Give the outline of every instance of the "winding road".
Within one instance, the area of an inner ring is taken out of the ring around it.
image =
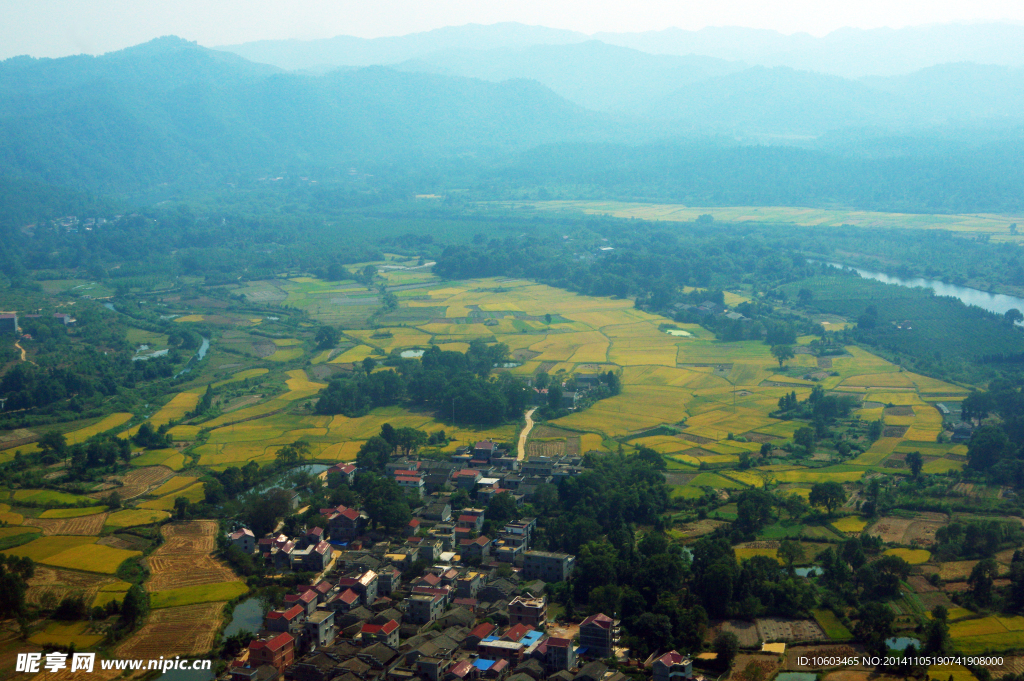
[[[532,418],[532,414],[536,411],[536,407],[526,412],[525,417],[525,427],[521,432],[519,436],[518,447],[518,460],[522,460],[525,459],[525,449],[528,436],[534,425]]]

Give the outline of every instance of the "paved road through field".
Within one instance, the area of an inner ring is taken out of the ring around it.
[[[536,407],[526,412],[525,417],[525,427],[520,434],[518,444],[518,460],[523,460],[525,457],[525,449],[528,436],[534,425],[532,418],[532,414],[536,411]]]

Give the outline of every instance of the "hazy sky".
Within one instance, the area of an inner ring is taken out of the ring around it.
[[[774,29],[786,33],[805,31],[819,36],[844,26],[867,28],[894,27],[935,23],[999,20],[1024,23],[1024,2],[1017,0],[757,0],[251,0],[0,0],[0,59],[21,54],[55,57],[84,52],[96,54],[126,47],[171,33],[210,47],[262,39],[312,39],[344,34],[368,37],[399,35],[451,25],[513,21],[592,33],[602,31],[639,31],[672,27],[698,29],[707,26],[743,26]]]

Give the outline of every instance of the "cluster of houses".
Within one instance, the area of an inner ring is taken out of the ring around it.
[[[5,312],[0,314],[0,334],[19,334],[21,330],[19,323],[17,312]],[[55,313],[51,316],[61,324],[68,327],[76,325],[77,321],[74,317],[65,313]],[[35,314],[22,315],[22,319],[39,319],[43,315]],[[25,338],[31,340],[31,336],[25,335]]]
[[[678,303],[671,306],[672,311],[676,313],[681,313],[698,317],[722,317],[732,320],[745,320],[749,318],[738,312],[732,311],[723,305],[718,304],[712,301],[704,301],[697,305],[682,303]]]
[[[532,549],[537,519],[526,517],[494,527],[486,521],[486,504],[494,494],[507,492],[520,504],[527,502],[538,486],[581,471],[576,458],[516,460],[492,442],[486,441],[458,450],[450,462],[403,459],[388,463],[387,471],[401,486],[425,496],[425,502],[398,538],[371,531],[366,513],[342,506],[320,509],[318,525],[291,538],[278,533],[259,538],[244,527],[228,535],[231,542],[243,552],[258,557],[275,570],[311,571],[316,577],[266,614],[260,631],[230,668],[231,681],[378,681],[627,681],[601,661],[616,655],[620,627],[614,618],[598,613],[581,622],[577,639],[548,635],[549,621],[545,583],[567,581],[576,567],[574,555]],[[659,681],[679,680],[690,675],[689,660],[678,656]],[[344,463],[327,471],[328,484],[352,480],[357,469]],[[479,507],[452,510],[452,493],[459,489],[467,491]],[[656,659],[651,665],[655,672],[666,665]],[[493,537],[484,535],[485,523]]]
[[[267,613],[261,630],[230,668],[232,681],[268,681],[281,678],[303,681],[413,681],[505,681],[541,681],[556,677],[555,681],[625,681],[623,674],[612,672],[600,661],[614,656],[619,634],[618,622],[603,614],[592,615],[579,625],[579,641],[545,634],[548,623],[547,598],[532,591],[544,584],[530,582],[519,572],[506,579],[490,572],[447,562],[430,567],[422,576],[404,580],[402,571],[387,563],[386,554],[372,551],[344,551],[335,575],[301,587],[284,598],[283,604]]]

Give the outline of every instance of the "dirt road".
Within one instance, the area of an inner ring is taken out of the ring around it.
[[[532,414],[536,411],[536,407],[526,412],[525,417],[525,427],[520,434],[518,444],[518,460],[522,460],[525,459],[525,453],[527,438],[534,425],[532,418]]]

